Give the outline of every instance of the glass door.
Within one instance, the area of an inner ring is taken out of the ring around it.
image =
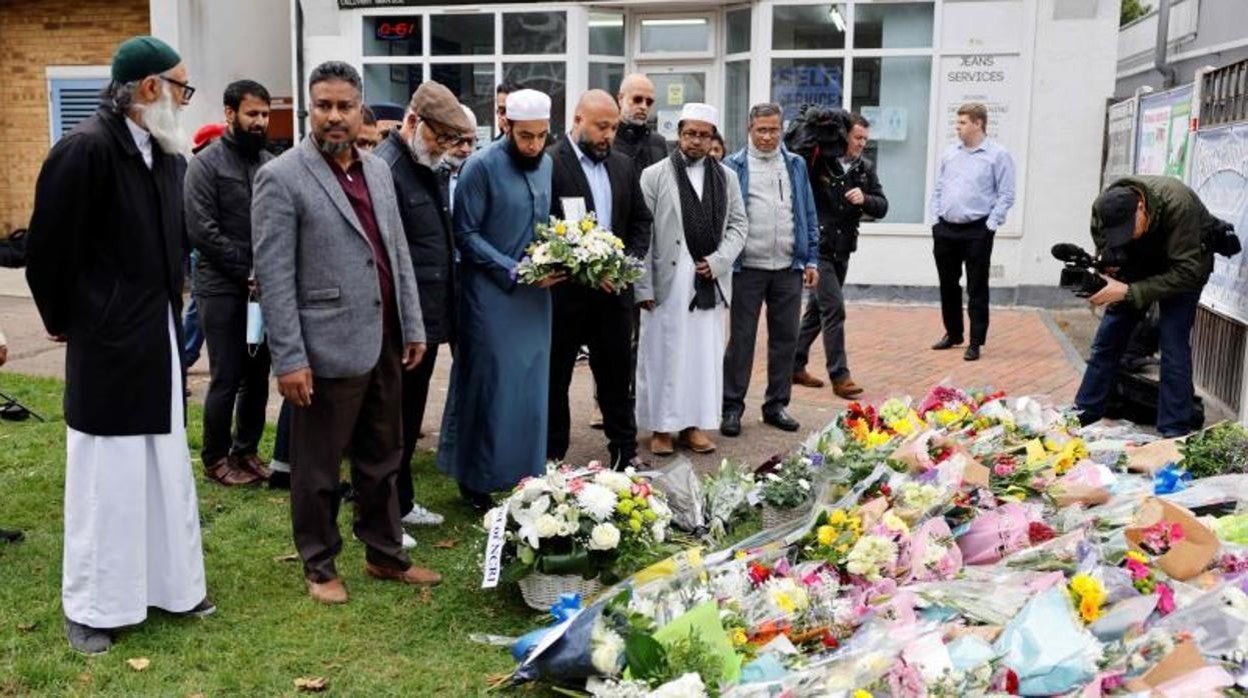
[[[655,85],[655,105],[653,111],[656,117],[656,129],[670,144],[677,140],[677,124],[682,106],[688,102],[706,102],[717,106],[714,93],[714,65],[710,63],[686,63],[682,64],[644,64],[637,66]]]

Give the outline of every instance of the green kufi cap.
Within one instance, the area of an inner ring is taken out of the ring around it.
[[[126,41],[117,48],[112,60],[111,73],[113,81],[120,83],[126,83],[162,73],[178,65],[182,60],[178,53],[170,46],[161,40],[151,36],[137,36]]]

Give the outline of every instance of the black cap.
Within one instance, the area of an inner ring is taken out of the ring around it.
[[[1135,216],[1141,196],[1130,187],[1118,185],[1110,187],[1101,194],[1094,203],[1094,208],[1107,241],[1107,247],[1118,247],[1126,244],[1133,239],[1135,230]]]
[[[376,118],[380,120],[403,121],[405,114],[405,108],[397,104],[391,103],[375,103],[370,106]]]

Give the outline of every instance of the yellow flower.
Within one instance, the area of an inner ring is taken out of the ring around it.
[[[777,606],[787,613],[791,613],[796,609],[796,605],[792,598],[785,592],[778,592],[773,595],[773,600]]]
[[[848,518],[843,509],[836,509],[829,515],[828,522],[829,526],[843,526],[846,522]]]
[[[740,628],[736,628],[732,633],[731,639],[733,646],[740,646],[745,644],[748,642],[748,638],[744,630]]]
[[[567,230],[566,224],[563,222],[559,222],[555,224],[554,229],[555,234],[559,236],[563,236],[566,234]]]
[[[891,440],[891,436],[883,431],[873,430],[868,433],[865,442],[865,446],[869,449],[877,448],[886,444]]]
[[[890,509],[882,518],[881,523],[887,528],[892,531],[905,534],[909,534],[909,529],[906,523]]]
[[[734,555],[734,558],[738,560],[746,558],[749,554],[744,550],[737,550]]]
[[[817,530],[817,539],[819,544],[823,546],[830,546],[836,540],[837,534],[836,529],[832,526],[826,525],[824,526],[820,526]]]
[[[911,434],[914,430],[914,426],[912,422],[908,419],[899,419],[889,423],[888,425],[890,429],[898,434],[903,436]]]
[[[1134,561],[1145,564],[1149,563],[1149,558],[1143,554],[1136,551],[1129,551],[1125,554],[1127,558]]]
[[[1079,609],[1080,615],[1085,623],[1091,623],[1095,621],[1100,617],[1101,613],[1100,605],[1094,599],[1084,598],[1080,603]]]
[[[872,694],[866,690],[860,689],[856,689],[852,694],[852,698],[874,698]]]
[[[1101,589],[1099,582],[1087,574],[1077,574],[1072,579],[1070,583],[1070,587],[1073,592],[1082,598]]]
[[[1048,456],[1043,445],[1039,440],[1033,439],[1026,444],[1026,465],[1030,467],[1036,466],[1047,462]]]
[[[617,237],[613,239],[613,246],[617,249],[624,249],[624,242],[619,238]]]
[[[588,232],[593,229],[594,223],[592,219],[587,218],[580,221],[580,227],[583,232]]]

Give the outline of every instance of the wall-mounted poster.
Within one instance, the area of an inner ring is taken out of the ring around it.
[[[1136,115],[1136,100],[1128,99],[1110,106],[1108,111],[1107,128],[1107,152],[1102,183],[1103,187],[1120,177],[1132,174],[1134,170]]]
[[[1242,246],[1248,250],[1248,124],[1241,123],[1198,131],[1195,136],[1191,173],[1191,185],[1212,214],[1235,225]],[[1211,309],[1248,324],[1248,251],[1228,258],[1216,255],[1214,271],[1202,294],[1201,302]]]
[[[1138,123],[1135,162],[1135,170],[1137,174],[1172,176],[1181,179],[1185,179],[1185,168],[1190,131],[1192,88],[1191,84],[1162,93],[1144,96],[1140,100],[1138,111]]]

